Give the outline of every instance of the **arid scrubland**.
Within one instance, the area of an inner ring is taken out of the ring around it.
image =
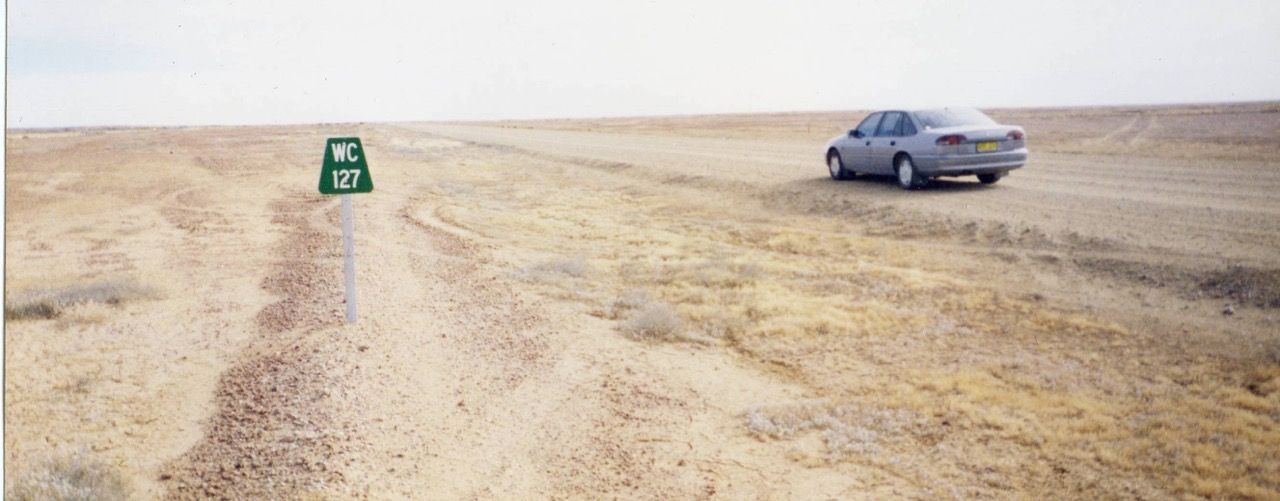
[[[1046,154],[994,188],[957,180],[909,194],[877,179],[829,182],[816,147],[860,118],[856,112],[527,122],[465,127],[438,124],[8,132],[6,310],[6,496],[16,498],[386,497],[551,498],[1280,498],[1280,349],[1278,229],[1275,104],[1213,107],[1006,111]],[[313,194],[325,136],[359,135],[378,187],[355,200],[361,323],[343,326],[337,201]],[[1199,130],[1218,133],[1158,149],[1162,139]],[[1262,133],[1234,134],[1241,116]],[[1208,175],[1201,163],[1251,180]]]
[[[514,153],[490,153],[487,161],[459,160],[446,186],[468,185],[466,190],[435,188],[419,212],[500,248],[513,269],[544,267],[572,255],[582,273],[544,274],[539,281],[549,295],[580,304],[586,314],[617,320],[618,332],[637,339],[713,345],[734,352],[745,362],[809,389],[811,398],[784,402],[763,401],[741,411],[745,430],[776,445],[779,456],[818,467],[834,462],[864,464],[910,478],[936,496],[993,496],[1007,489],[1039,496],[1192,496],[1274,497],[1280,476],[1280,367],[1263,355],[1225,360],[1163,342],[1173,334],[1156,325],[1131,325],[1003,287],[998,256],[939,254],[935,248],[872,235],[876,228],[771,207],[751,194],[709,189],[706,180],[684,177],[656,177],[634,168],[524,160]],[[637,327],[653,305],[669,305],[678,318],[646,322],[680,327],[647,330]],[[517,161],[530,175],[511,183],[510,168]],[[634,335],[657,330],[670,334]]]

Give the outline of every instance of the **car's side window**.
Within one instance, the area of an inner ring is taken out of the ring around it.
[[[876,136],[883,137],[896,136],[902,117],[902,113],[898,112],[889,112],[885,117],[881,123],[877,131]]]
[[[878,112],[869,116],[860,123],[856,129],[857,131],[861,132],[863,137],[869,137],[873,136],[883,114]]]
[[[917,130],[912,121],[909,115],[903,115],[898,132],[898,136],[912,136],[916,134]]]

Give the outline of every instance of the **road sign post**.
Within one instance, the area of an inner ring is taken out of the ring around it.
[[[345,289],[346,319],[347,323],[355,323],[357,318],[357,306],[356,299],[357,295],[355,281],[354,238],[354,231],[352,199],[350,194],[342,194],[341,199],[341,221],[343,236],[344,260],[344,279]]]
[[[351,195],[355,193],[367,193],[373,191],[373,184],[365,156],[365,152],[359,138],[350,137],[346,138],[331,138],[327,140],[319,183],[319,193],[329,195],[341,195],[341,223],[343,235],[344,261],[344,277],[346,312],[345,316],[348,323],[355,323],[357,319],[357,302],[355,278],[355,260],[353,206]]]

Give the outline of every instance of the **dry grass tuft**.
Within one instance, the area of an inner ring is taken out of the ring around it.
[[[609,318],[616,319],[620,319],[625,314],[636,310],[654,301],[651,296],[647,291],[641,289],[631,288],[623,291],[613,302],[610,306],[609,314]]]
[[[757,437],[780,438],[791,437],[807,431],[820,431],[831,460],[839,460],[849,455],[869,455],[879,453],[881,443],[893,437],[901,436],[917,419],[907,411],[875,408],[854,404],[837,405],[824,401],[807,401],[782,405],[751,407],[743,413],[747,429]]]
[[[1208,274],[1199,284],[1200,289],[1212,297],[1228,299],[1263,308],[1280,308],[1280,270],[1267,270],[1238,266],[1231,267]]]
[[[1270,341],[1264,343],[1264,352],[1267,359],[1273,364],[1280,365],[1280,337],[1271,339]]]
[[[7,484],[4,498],[17,501],[74,500],[97,500],[101,501],[124,500],[131,498],[131,489],[123,477],[116,471],[105,464],[88,457],[82,453],[74,453],[48,459],[32,470],[17,475]]]
[[[127,280],[110,280],[56,289],[32,290],[17,294],[5,306],[5,320],[42,319],[52,319],[60,316],[72,307],[88,304],[116,305],[135,300],[155,297],[158,293],[155,289]]]
[[[561,257],[543,261],[520,270],[518,275],[526,281],[540,282],[553,281],[558,278],[566,277],[577,278],[583,278],[591,269],[583,258],[577,257]]]
[[[682,323],[678,314],[667,303],[651,302],[637,310],[622,326],[624,333],[633,338],[644,340],[671,340],[677,337],[682,327]]]

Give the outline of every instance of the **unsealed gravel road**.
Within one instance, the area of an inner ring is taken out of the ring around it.
[[[508,146],[539,153],[637,165],[673,174],[706,177],[763,186],[789,203],[804,204],[806,197],[853,201],[854,210],[843,215],[856,219],[884,206],[928,219],[948,231],[971,221],[991,221],[1043,233],[1055,239],[1074,243],[1093,242],[1085,251],[1120,247],[1183,260],[1220,262],[1266,267],[1280,267],[1280,171],[1275,165],[1254,161],[1140,159],[1118,150],[1115,157],[1037,153],[1034,139],[1029,143],[1033,155],[1028,165],[991,188],[968,178],[940,180],[923,191],[907,193],[898,189],[889,178],[864,178],[842,183],[830,182],[823,168],[823,144],[804,141],[768,141],[593,132],[428,124],[407,127],[461,140]]]

